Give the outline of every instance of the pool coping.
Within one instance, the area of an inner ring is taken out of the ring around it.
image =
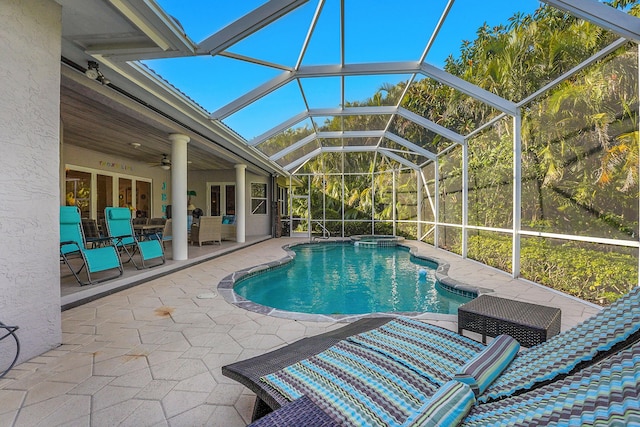
[[[289,248],[301,245],[328,244],[338,244],[354,242],[349,238],[318,242],[299,242],[281,246],[287,255],[277,260],[239,270],[224,277],[217,285],[218,293],[229,303],[246,310],[264,315],[295,320],[321,322],[351,322],[362,318],[373,317],[408,317],[426,320],[440,320],[457,321],[457,315],[426,312],[380,312],[361,314],[313,314],[282,310],[256,303],[245,298],[235,293],[234,287],[237,282],[250,276],[256,275],[265,270],[282,267],[295,259],[295,252]],[[448,276],[450,264],[436,257],[420,255],[416,246],[403,242],[396,245],[408,249],[411,256],[437,265],[435,274],[438,284],[447,291],[465,296],[472,294],[476,296],[487,293],[491,293],[495,290],[470,285],[454,279]]]

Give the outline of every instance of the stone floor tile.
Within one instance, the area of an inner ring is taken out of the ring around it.
[[[131,399],[140,392],[140,388],[132,387],[124,387],[107,385],[92,396],[92,408],[95,412],[121,403]]]
[[[234,405],[239,399],[244,388],[245,387],[236,382],[235,384],[217,384],[210,393],[207,398],[206,402],[211,404],[222,405]]]
[[[201,427],[210,426],[209,421],[215,412],[218,406],[205,404],[201,404],[201,405],[177,415],[168,419],[168,423],[170,427]]]
[[[196,392],[173,390],[162,399],[162,406],[167,417],[170,418],[197,407],[206,402],[209,393],[205,392]]]
[[[70,420],[75,419],[84,414],[89,414],[91,409],[90,398],[86,396],[72,396],[61,394],[60,395],[37,403],[32,405],[23,406],[19,413],[13,427],[31,427],[39,425],[47,426],[57,424],[48,424],[44,421],[48,419],[55,420],[67,419]]]
[[[208,421],[206,425],[209,427],[245,427],[246,423],[242,417],[237,411],[235,407],[231,406],[218,406]]]
[[[149,401],[147,401],[136,399],[130,399],[100,410],[93,409],[91,416],[91,427],[108,427],[119,426],[133,414],[134,414],[141,405]],[[164,412],[159,407],[153,416],[160,418],[160,414]],[[154,425],[151,423],[147,424],[140,425]]]
[[[202,373],[208,372],[208,368],[201,360],[187,359],[175,359],[156,365],[150,367],[154,379],[160,379],[182,381]]]
[[[89,396],[94,394],[113,381],[115,377],[101,376],[92,376],[80,383],[69,391],[68,394],[89,395]]]

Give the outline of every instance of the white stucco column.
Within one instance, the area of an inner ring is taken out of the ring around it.
[[[171,166],[171,193],[172,215],[172,251],[174,260],[188,260],[187,201],[187,145],[191,138],[186,135],[180,134],[172,134],[168,136],[172,143]]]
[[[62,342],[59,285],[61,266],[59,262],[60,162],[60,96],[61,6],[53,0],[3,0],[0,4],[0,72],[2,79],[0,86],[0,167],[2,178],[0,188],[0,310],[0,321],[8,325],[20,327],[17,332],[21,345],[19,362],[23,362],[58,346]],[[11,361],[15,350],[9,339],[0,344],[0,361]]]
[[[245,242],[246,208],[246,180],[245,175],[246,165],[242,164],[235,165],[236,173],[236,241],[240,243]]]

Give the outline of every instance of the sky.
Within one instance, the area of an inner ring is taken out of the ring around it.
[[[387,0],[345,0],[345,62],[358,63],[419,60],[446,5],[446,0],[391,1]],[[152,69],[211,113],[224,106],[243,94],[281,74],[282,70],[270,68],[220,56],[208,56],[143,61]],[[328,77],[301,80],[304,98],[297,83],[289,84],[222,121],[249,140],[305,110],[305,96],[310,108],[329,108],[341,105],[341,78]],[[531,13],[541,4],[532,0],[456,0],[425,61],[440,68],[449,54],[457,56],[463,40],[474,40],[476,31],[486,22],[490,26],[508,23],[508,19],[518,11]],[[311,0],[302,6],[229,48],[229,52],[291,67],[295,66],[319,0]],[[194,42],[199,43],[247,13],[266,2],[262,0],[223,1],[217,0],[155,0],[165,11],[177,19]],[[302,65],[330,65],[340,63],[340,0],[326,0],[303,61]],[[370,97],[385,83],[395,84],[408,79],[409,75],[348,77],[345,81],[345,100],[362,101]]]

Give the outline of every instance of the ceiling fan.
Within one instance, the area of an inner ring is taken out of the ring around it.
[[[167,154],[163,154],[160,162],[152,163],[148,164],[153,167],[158,166],[162,169],[165,170],[169,170],[171,167],[171,162],[169,159]]]

